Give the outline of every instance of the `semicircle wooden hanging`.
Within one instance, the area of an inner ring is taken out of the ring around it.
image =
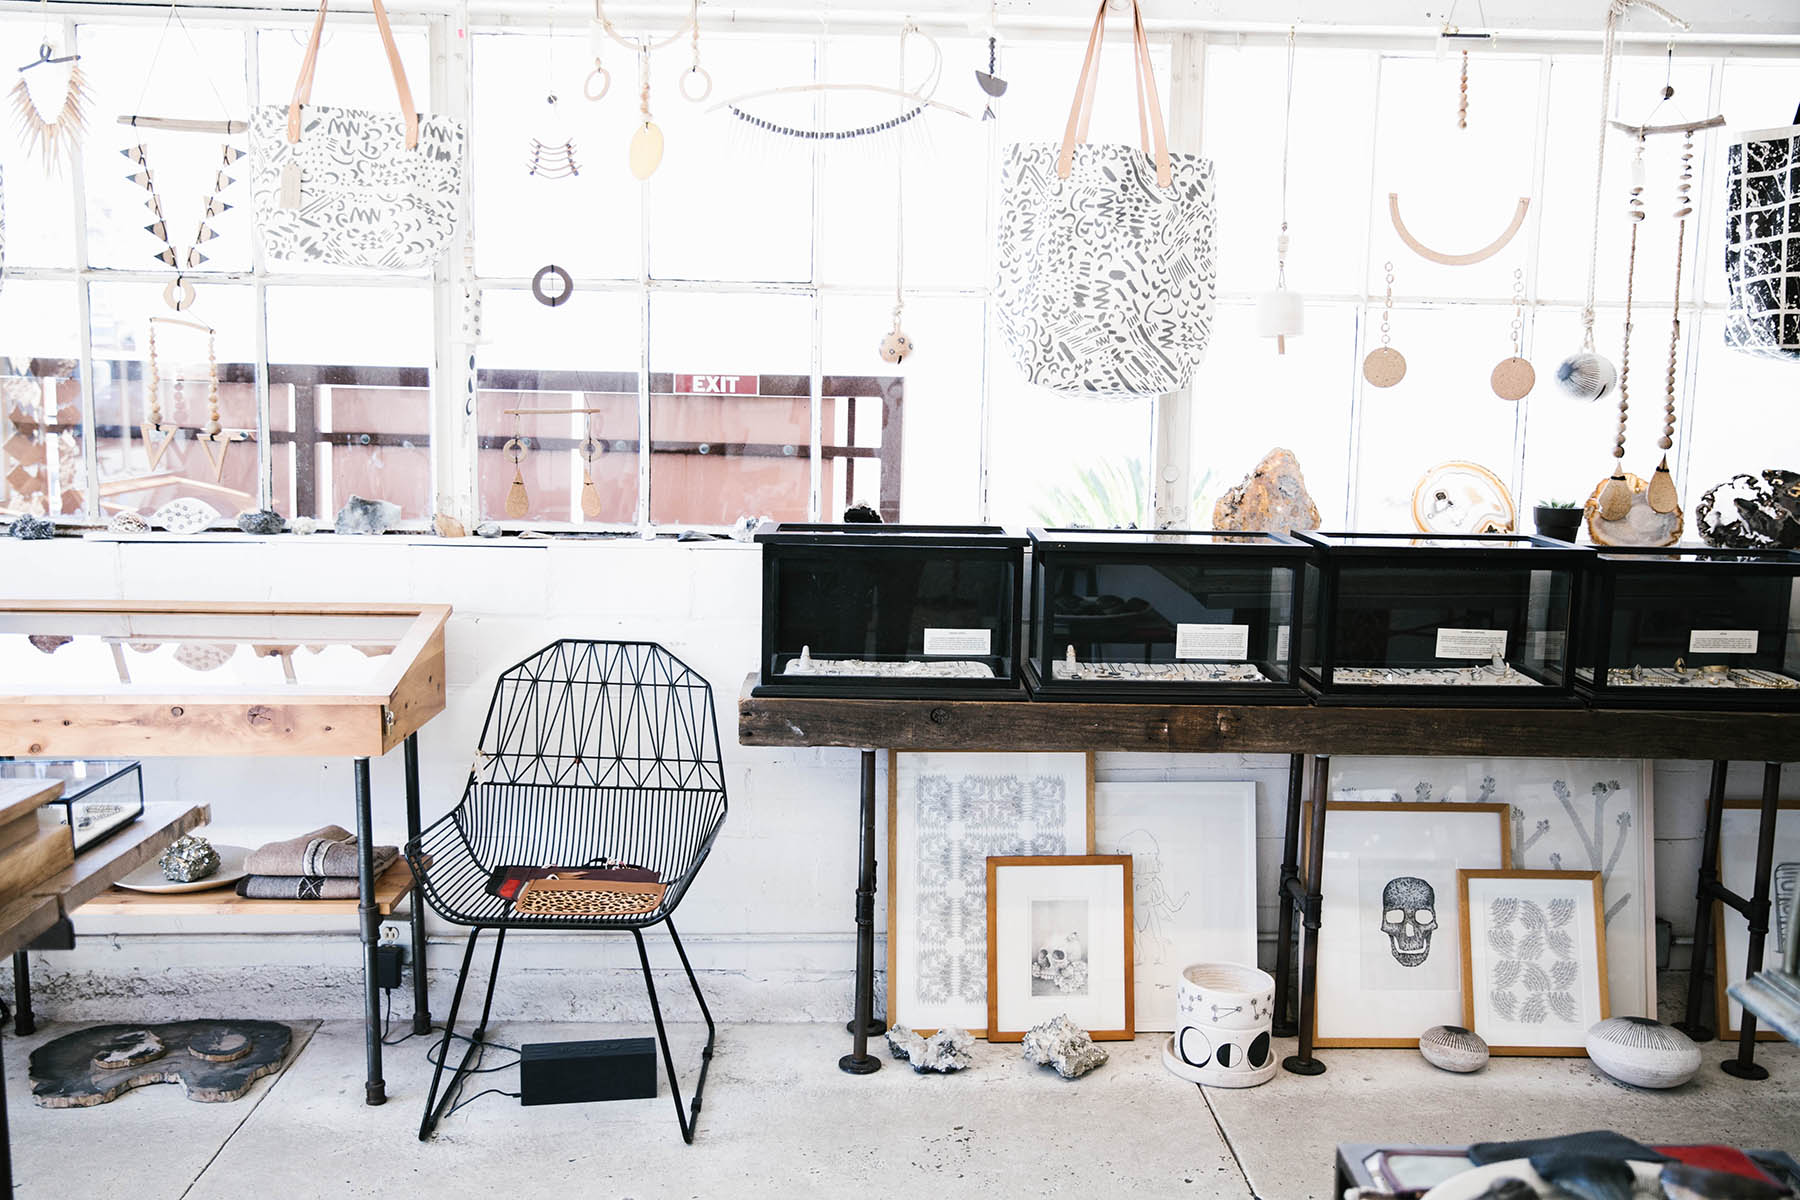
[[[1521,229],[1528,212],[1530,201],[1528,197],[1519,197],[1511,223],[1501,234],[1487,245],[1469,253],[1451,254],[1436,250],[1423,244],[1406,226],[1402,217],[1397,193],[1389,192],[1390,218],[1397,235],[1406,246],[1425,259],[1449,266],[1471,265],[1492,257],[1505,248]]]

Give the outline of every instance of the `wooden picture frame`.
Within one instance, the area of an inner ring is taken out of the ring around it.
[[[1721,1039],[1734,1040],[1741,1036],[1741,1022],[1735,1017],[1742,1007],[1728,995],[1729,985],[1742,981],[1748,935],[1746,918],[1723,903],[1715,903],[1713,921],[1714,947],[1715,1023]],[[1744,897],[1753,895],[1755,884],[1755,844],[1761,806],[1760,799],[1726,799],[1723,806],[1717,865],[1719,883]],[[1784,951],[1781,886],[1784,879],[1794,877],[1793,865],[1800,862],[1800,853],[1784,857],[1783,842],[1790,840],[1800,845],[1800,800],[1780,800],[1777,807],[1774,857],[1772,861],[1771,909],[1764,951],[1764,966],[1778,963]],[[1731,814],[1747,811],[1758,814],[1758,819],[1745,822],[1742,838],[1752,850],[1748,856],[1728,853],[1728,842],[1738,841]],[[1788,901],[1787,921],[1800,920],[1800,879],[1795,879]],[[1760,1024],[1754,1038],[1759,1041],[1781,1041],[1783,1035]],[[1784,821],[1784,814],[1797,814]]]
[[[1447,905],[1458,903],[1456,872],[1464,866],[1511,868],[1509,806],[1498,803],[1428,804],[1327,800],[1326,863],[1321,864],[1322,928],[1313,1011],[1313,1045],[1323,1048],[1417,1048],[1419,1034],[1434,1025],[1455,1023],[1462,1014],[1460,951],[1454,921],[1443,915]],[[1430,884],[1436,903],[1432,933],[1418,962],[1406,962],[1393,935],[1384,930],[1381,911],[1386,896],[1371,893],[1376,908],[1364,912],[1362,855],[1351,867],[1352,880],[1332,871],[1334,828],[1342,838],[1346,817],[1357,814],[1428,823],[1401,855],[1389,850],[1376,861],[1389,864],[1378,873],[1409,867],[1394,878],[1421,878]],[[1390,995],[1378,1015],[1363,1014],[1340,1021],[1334,1007],[1377,989],[1364,982],[1364,975],[1394,974],[1390,959],[1406,972],[1427,965],[1433,953],[1440,955],[1426,984],[1408,989],[1383,981]],[[1314,868],[1308,850],[1303,857],[1303,876],[1310,881]],[[1343,987],[1340,980],[1353,968],[1358,972],[1354,986]],[[1302,829],[1310,827],[1311,801],[1302,808]],[[1444,827],[1461,826],[1458,843]],[[1333,1025],[1347,1025],[1365,1032],[1341,1031]],[[1379,953],[1370,953],[1370,941],[1378,944]]]
[[[905,1024],[927,1037],[942,1027],[959,1026],[979,1037],[986,1036],[986,931],[972,931],[954,957],[959,997],[954,1003],[923,1005],[907,963],[917,958],[916,847],[907,844],[908,835],[917,836],[916,821],[903,820],[903,809],[917,800],[902,794],[902,778],[915,779],[917,771],[953,764],[966,772],[1031,770],[1034,766],[1065,781],[1065,793],[1079,774],[1079,811],[1064,810],[1058,832],[1070,855],[1090,855],[1094,836],[1094,757],[1090,752],[1025,752],[985,750],[916,752],[888,751],[886,1018],[890,1026]],[[1033,847],[1003,838],[976,837],[954,863],[965,890],[986,889],[985,861],[994,850],[1025,851]],[[978,897],[974,906],[985,925],[986,902]]]
[[[1538,870],[1462,870],[1458,872],[1464,1002],[1463,1025],[1488,1041],[1490,1055],[1503,1056],[1579,1057],[1586,1055],[1585,1030],[1609,1016],[1602,872],[1573,872]],[[1505,881],[1540,884],[1520,897],[1495,898],[1496,906],[1514,899],[1524,942],[1534,937],[1546,944],[1528,960],[1489,957],[1498,953],[1495,933],[1511,934],[1510,926],[1496,931],[1486,916],[1474,918],[1471,905],[1482,900],[1483,883]],[[1538,1004],[1539,1017],[1525,1017],[1523,1011],[1546,990],[1519,978],[1525,999],[1519,1019],[1500,1024],[1489,999],[1503,988],[1489,968],[1490,962],[1521,963],[1523,973],[1538,966],[1542,949],[1550,949],[1553,962],[1547,987],[1559,987],[1548,1004]],[[1529,1022],[1547,1020],[1554,1015],[1567,1030],[1583,1038],[1581,1043],[1547,1041],[1542,1043],[1509,1040],[1503,1035]],[[1543,898],[1568,899],[1572,905],[1560,923],[1554,910],[1545,918]],[[1554,946],[1559,924],[1566,924],[1571,948],[1567,954]],[[1555,969],[1565,963],[1573,964],[1569,981],[1555,979]],[[1567,996],[1568,1012],[1557,1014],[1554,995]],[[1584,969],[1579,956],[1583,947],[1591,947],[1592,957]],[[1481,926],[1481,947],[1475,948],[1475,927]],[[1525,913],[1537,910],[1536,922]],[[1591,932],[1591,944],[1583,935]]]
[[[987,1041],[1020,1042],[1029,1027],[1064,1013],[1096,1041],[1131,1040],[1135,1035],[1135,994],[1131,855],[1087,855],[1071,856],[996,856],[986,859],[987,957]],[[1078,971],[1080,983],[1068,988],[1057,979]]]

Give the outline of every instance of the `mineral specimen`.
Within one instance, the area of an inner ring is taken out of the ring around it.
[[[502,533],[502,528],[496,521],[488,520],[480,523],[476,526],[474,532],[479,537],[491,539],[500,537]]]
[[[447,514],[439,513],[434,518],[434,529],[440,537],[449,538],[462,538],[468,536],[468,531],[463,522]]]
[[[280,514],[271,509],[261,509],[242,513],[236,519],[237,526],[243,533],[259,535],[274,535],[282,533],[285,528],[285,520]]]
[[[338,534],[382,534],[400,518],[401,510],[399,506],[391,502],[379,499],[367,499],[352,494],[336,515],[335,529]]]
[[[879,512],[866,503],[858,503],[847,508],[843,514],[843,523],[850,524],[880,524],[883,520]]]
[[[889,1030],[887,1038],[891,1054],[896,1059],[909,1061],[916,1073],[934,1072],[948,1074],[973,1066],[972,1047],[974,1043],[973,1034],[958,1028],[945,1028],[927,1040],[906,1026],[900,1025]]]
[[[1289,449],[1277,448],[1270,451],[1244,480],[1221,496],[1213,510],[1212,529],[1225,531],[1286,533],[1292,530],[1316,530],[1321,524],[1320,514],[1306,488],[1297,459]]]
[[[71,643],[74,639],[70,635],[33,634],[28,636],[27,642],[44,654],[52,654],[62,646]]]
[[[219,512],[203,501],[188,497],[181,497],[164,504],[150,518],[151,522],[172,533],[181,534],[194,534],[205,530],[220,518]]]
[[[1697,533],[1710,545],[1718,547],[1800,549],[1800,472],[1771,469],[1762,471],[1760,478],[1742,473],[1705,491],[1695,511]]]
[[[56,526],[54,520],[28,515],[22,515],[14,519],[8,530],[8,536],[21,540],[42,540],[55,538]]]
[[[220,857],[207,839],[190,834],[180,837],[166,848],[159,860],[159,866],[166,878],[173,882],[182,883],[195,882],[206,878],[219,871]]]
[[[136,535],[150,532],[151,527],[148,521],[135,511],[125,510],[114,515],[109,522],[108,527],[109,531],[116,534]]]
[[[1075,1079],[1097,1069],[1110,1057],[1065,1015],[1060,1015],[1029,1030],[1022,1041],[1022,1057],[1037,1064],[1051,1066],[1065,1079]]]
[[[310,535],[316,532],[318,528],[318,522],[316,518],[309,516],[298,516],[289,521],[289,531],[295,535],[304,536]]]

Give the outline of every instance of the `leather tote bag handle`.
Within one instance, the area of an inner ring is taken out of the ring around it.
[[[1172,186],[1172,172],[1164,122],[1153,74],[1153,64],[1138,2],[1132,0],[1133,18],[1134,68],[1140,129],[1140,147],[1155,160],[1158,187]],[[1100,50],[1103,40],[1107,0],[1100,0],[1057,162],[1058,176],[1067,180],[1071,170],[1074,146],[1087,140],[1098,76]]]
[[[419,136],[419,121],[400,54],[389,24],[382,0],[372,0],[374,15],[395,83],[401,112],[406,124],[406,149],[416,149]],[[310,100],[329,0],[321,0],[289,107],[287,137],[288,143],[298,143],[301,132],[301,107]]]

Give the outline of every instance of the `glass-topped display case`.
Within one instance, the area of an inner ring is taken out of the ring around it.
[[[1293,666],[1298,583],[1309,551],[1291,539],[1268,533],[1054,529],[1031,528],[1031,622],[1025,680],[1033,694],[1047,698],[1208,701],[1295,701],[1303,697]]]
[[[1586,551],[1551,539],[1526,535],[1436,535],[1299,532],[1295,536],[1313,548],[1303,584],[1299,668],[1303,681],[1317,692],[1320,703],[1407,704],[1441,701],[1464,705],[1530,706],[1575,704],[1571,669],[1572,629]]]
[[[1800,709],[1800,553],[1776,550],[1721,549],[1679,546],[1650,549],[1609,547],[1594,554],[1584,592],[1575,673],[1577,689],[1597,704],[1609,707]]]
[[[0,761],[0,779],[57,780],[65,784],[61,795],[43,806],[44,813],[69,829],[74,853],[81,852],[131,824],[144,812],[142,776],[138,761],[111,759],[26,760]]]
[[[754,536],[762,549],[763,599],[760,677],[752,693],[759,696],[939,697],[964,692],[992,697],[1022,690],[1019,660],[1024,539],[992,526],[827,525],[765,522]]]

